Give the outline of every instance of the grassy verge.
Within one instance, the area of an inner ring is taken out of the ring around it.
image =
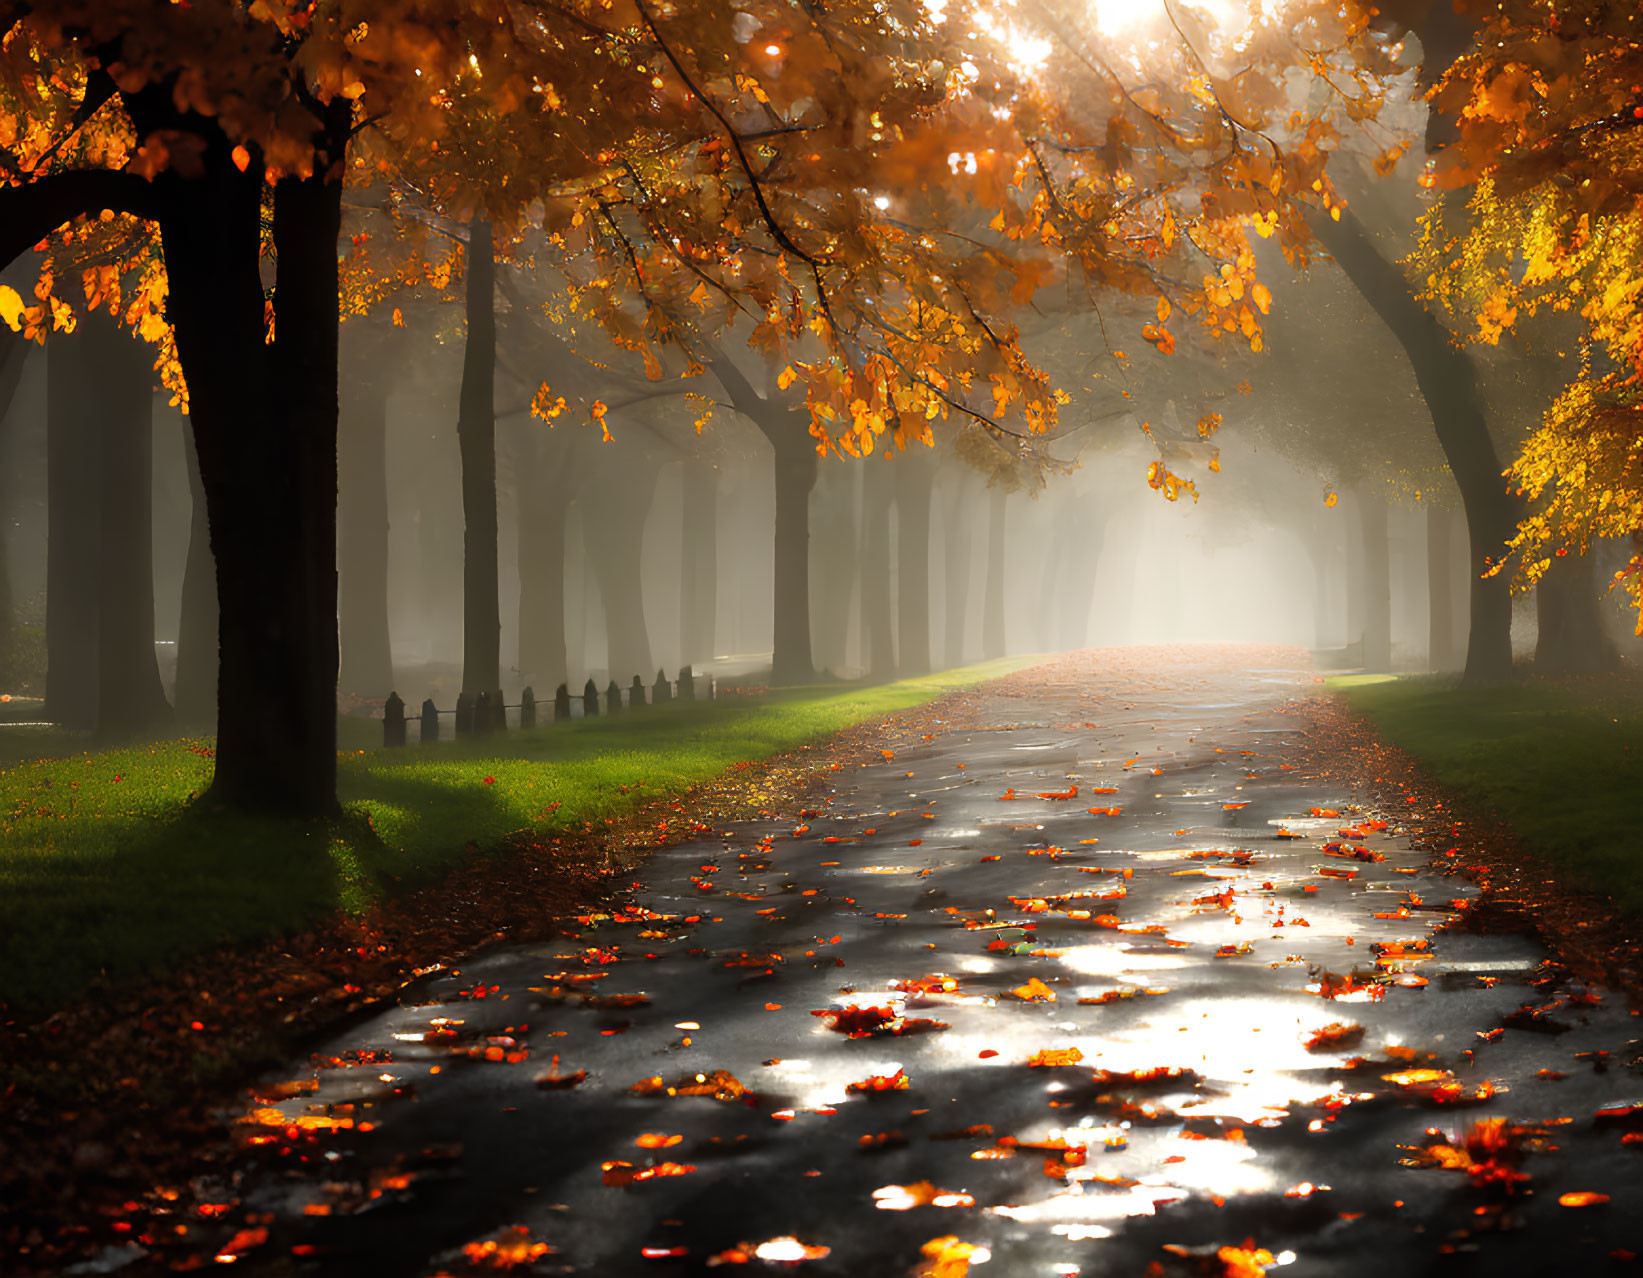
[[[1387,740],[1421,759],[1437,780],[1487,808],[1509,824],[1528,845],[1578,885],[1607,893],[1630,915],[1643,916],[1643,859],[1638,850],[1639,831],[1643,826],[1643,703],[1628,680],[1576,686],[1536,681],[1489,689],[1462,689],[1436,677],[1372,681],[1348,677],[1328,680],[1357,709],[1370,717]]]
[[[875,687],[816,687],[711,703],[681,703],[485,739],[343,754],[338,785],[346,815],[338,822],[285,824],[228,818],[189,805],[211,779],[210,741],[175,741],[15,764],[0,771],[0,1003],[47,1006],[76,996],[102,971],[115,978],[165,971],[166,964],[216,945],[292,932],[338,909],[358,913],[387,896],[431,882],[461,863],[467,844],[493,849],[517,831],[547,835],[625,813],[645,802],[681,793],[739,762],[769,758],[848,727],[1020,669],[1032,659],[1009,659]]]

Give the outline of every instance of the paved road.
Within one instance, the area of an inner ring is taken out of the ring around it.
[[[1317,689],[1295,654],[1224,650],[1097,653],[1030,689],[983,699],[980,728],[953,731],[837,777],[834,793],[801,823],[751,823],[672,849],[649,862],[633,916],[595,920],[562,944],[504,950],[419,983],[399,1006],[321,1047],[339,1065],[296,1065],[269,1080],[309,1088],[246,1110],[257,1155],[238,1192],[271,1236],[243,1258],[328,1275],[461,1273],[514,1256],[527,1272],[696,1273],[750,1254],[749,1273],[793,1255],[804,1274],[908,1274],[942,1256],[1000,1275],[1221,1273],[1248,1239],[1285,1275],[1636,1273],[1622,1249],[1643,1250],[1643,1144],[1624,1144],[1632,1114],[1597,1115],[1639,1099],[1637,1023],[1615,995],[1564,984],[1523,938],[1434,932],[1466,885],[1435,873],[1366,795],[1299,779],[1305,716],[1282,707]],[[1607,1193],[1609,1203],[1565,1207],[1563,1194]]]

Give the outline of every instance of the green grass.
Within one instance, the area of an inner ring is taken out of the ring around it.
[[[344,721],[338,787],[346,815],[338,822],[263,822],[212,814],[189,804],[210,782],[209,741],[176,741],[17,763],[0,770],[0,1001],[21,1007],[57,1005],[81,992],[102,971],[114,979],[163,972],[169,964],[217,945],[293,932],[339,909],[356,913],[387,896],[436,880],[460,862],[469,843],[491,851],[516,831],[554,832],[620,815],[647,801],[680,793],[743,761],[769,758],[866,720],[875,719],[1033,664],[1021,657],[873,687],[784,689],[760,699],[681,703],[488,738],[375,751],[381,724]]]
[[[1610,894],[1628,915],[1643,915],[1643,717],[1643,703],[1630,680],[1563,684],[1533,680],[1497,688],[1463,689],[1446,680],[1427,677],[1354,684],[1351,678],[1327,680],[1358,710],[1371,717],[1385,739],[1421,758],[1435,778],[1505,820],[1526,842],[1572,882]]]

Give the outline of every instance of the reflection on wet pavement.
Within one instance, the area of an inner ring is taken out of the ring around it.
[[[835,775],[835,792],[797,821],[743,824],[656,855],[625,914],[584,916],[560,944],[498,950],[408,988],[398,1008],[338,1036],[308,1065],[275,1075],[242,1119],[251,1161],[236,1194],[260,1223],[218,1259],[283,1257],[311,1273],[694,1272],[736,1263],[820,1273],[962,1273],[985,1262],[1008,1275],[1190,1273],[1561,1273],[1625,1263],[1643,1207],[1643,1092],[1634,1069],[1636,1024],[1618,997],[1570,983],[1521,937],[1433,931],[1465,907],[1466,883],[1428,869],[1390,811],[1356,807],[1367,797],[1299,778],[1307,717],[1284,704],[1315,689],[1308,669],[1229,666],[1222,650],[1093,652],[1077,673],[1024,695],[978,697],[978,722]]]

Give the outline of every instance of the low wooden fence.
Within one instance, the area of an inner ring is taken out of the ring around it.
[[[579,696],[571,694],[566,684],[560,684],[551,703],[551,722],[608,714],[671,702],[716,699],[716,683],[711,675],[696,676],[688,664],[680,670],[677,681],[669,681],[661,670],[648,690],[641,676],[635,675],[627,691],[625,708],[622,687],[612,680],[602,694],[590,677]],[[419,717],[419,740],[424,743],[441,740],[441,716],[454,716],[454,737],[480,736],[507,731],[507,711],[517,709],[519,729],[526,730],[538,727],[538,702],[531,687],[523,688],[518,705],[507,705],[501,691],[459,694],[454,709],[439,710],[431,698],[424,700]],[[406,703],[393,691],[384,704],[383,719],[384,747],[407,745]]]

